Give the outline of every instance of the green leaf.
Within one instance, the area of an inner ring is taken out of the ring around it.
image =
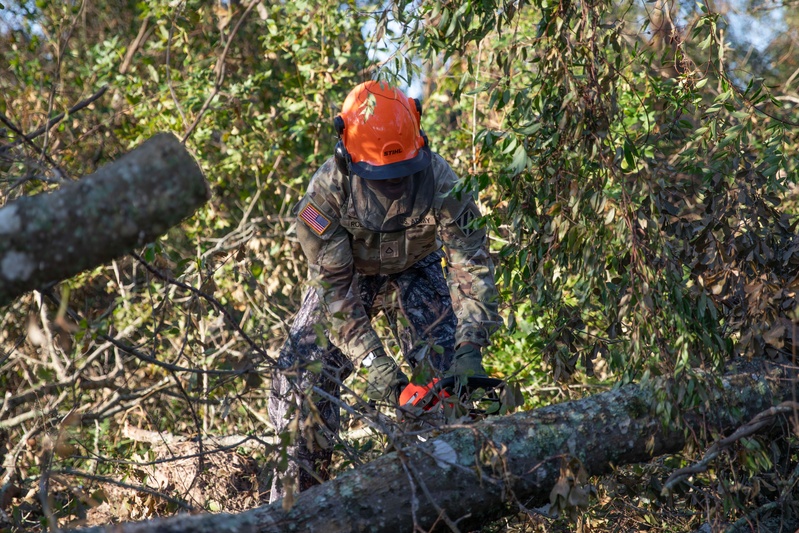
[[[507,168],[512,174],[516,175],[522,172],[526,167],[529,160],[525,148],[523,144],[519,144],[514,152],[512,162]]]

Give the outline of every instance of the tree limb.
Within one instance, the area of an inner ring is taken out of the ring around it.
[[[198,162],[172,134],[158,134],[112,164],[106,165],[90,176],[69,184],[52,193],[20,198],[0,208],[0,306],[5,305],[20,294],[72,276],[83,270],[102,264],[156,238],[191,214],[210,197],[210,192]],[[97,243],[98,235],[102,238],[102,246]]]
[[[355,531],[389,532],[429,528],[445,516],[461,531],[477,527],[523,506],[529,508],[546,504],[561,474],[562,460],[577,463],[589,476],[609,473],[614,466],[652,460],[656,456],[681,450],[686,443],[684,427],[666,428],[655,414],[657,396],[653,389],[630,385],[587,398],[457,427],[435,438],[386,455],[299,494],[290,510],[283,509],[281,502],[237,514],[182,516],[145,522],[84,529],[84,533],[108,531],[123,533],[175,533],[180,532],[213,533],[226,528],[238,531],[264,532],[293,530],[334,532]],[[775,398],[789,398],[790,390],[783,390],[763,371],[748,371],[724,378],[724,388],[699,411],[684,413],[682,421],[694,430],[704,427],[723,432],[769,408]]]

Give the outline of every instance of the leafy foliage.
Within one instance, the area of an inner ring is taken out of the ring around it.
[[[90,173],[158,131],[175,131],[197,156],[213,188],[214,199],[188,221],[142,251],[15,302],[0,320],[0,389],[10,392],[0,409],[0,432],[8,432],[0,500],[12,487],[29,485],[52,466],[105,476],[133,475],[137,469],[117,459],[148,454],[148,446],[121,436],[125,423],[178,434],[263,434],[269,367],[298,302],[305,269],[291,234],[290,210],[313,172],[331,153],[334,137],[331,120],[350,86],[373,76],[422,89],[423,125],[434,145],[464,178],[464,186],[478,186],[491,233],[508,328],[494,339],[488,364],[495,374],[514,378],[525,390],[531,408],[623,382],[671,375],[675,386],[658,391],[662,401],[657,413],[664,423],[679,423],[681,410],[706,404],[717,373],[735,355],[792,361],[799,256],[793,186],[797,178],[797,55],[790,53],[799,23],[788,2],[781,6],[785,28],[763,46],[748,45],[733,19],[702,4],[533,0],[397,1],[385,5],[360,2],[229,2],[129,0],[6,2],[0,33],[0,203],[47,191]],[[344,469],[382,451],[385,442],[371,435],[364,440],[338,443]],[[734,464],[756,478],[772,466],[754,440],[742,449]],[[713,500],[730,520],[744,514],[754,500]],[[262,460],[285,463],[277,441]],[[783,474],[796,450],[782,448]],[[63,423],[69,412],[79,413],[79,425]],[[92,96],[101,95],[85,107],[67,112]],[[758,10],[750,20],[771,20]]]

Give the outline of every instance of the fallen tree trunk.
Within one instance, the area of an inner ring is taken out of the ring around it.
[[[103,167],[93,174],[51,193],[21,198],[0,208],[0,307],[25,292],[72,276],[84,270],[104,263],[156,238],[190,215],[210,198],[210,192],[198,163],[173,134],[157,134],[115,162]]]
[[[529,508],[547,504],[555,486],[563,497],[579,499],[581,487],[565,475],[564,465],[591,475],[607,473],[615,465],[645,462],[659,455],[681,451],[685,443],[683,430],[666,430],[654,413],[656,402],[652,389],[631,385],[587,398],[503,417],[494,417],[473,425],[460,427],[429,441],[391,453],[300,494],[287,512],[279,502],[238,514],[180,516],[144,522],[83,529],[83,533],[115,532],[124,533],[175,533],[179,532],[214,533],[221,531],[256,532],[291,531],[318,532],[370,531],[377,532],[427,530],[436,526],[470,530],[522,506]],[[791,396],[763,371],[750,370],[727,377],[717,397],[700,411],[684,414],[685,423],[699,434],[706,429],[721,431],[737,426],[772,406],[775,400]]]

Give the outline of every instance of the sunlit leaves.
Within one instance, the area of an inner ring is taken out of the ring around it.
[[[680,215],[694,222],[696,207],[718,192],[705,189],[708,177],[720,175],[734,188],[739,167],[758,153],[758,176],[778,177],[787,164],[780,145],[784,130],[763,127],[752,108],[768,101],[762,82],[752,79],[744,91],[720,72],[726,59],[719,14],[704,10],[689,29],[690,45],[655,50],[625,38],[612,5],[601,2],[588,5],[537,1],[514,13],[515,33],[501,32],[493,20],[470,18],[468,31],[452,15],[480,12],[473,2],[445,6],[421,3],[419,11],[428,23],[419,30],[430,40],[407,36],[420,51],[450,58],[452,72],[463,72],[455,85],[469,106],[478,160],[472,163],[492,178],[484,192],[499,199],[493,217],[502,246],[498,248],[500,277],[507,302],[532,302],[529,312],[552,320],[536,321],[545,344],[569,359],[561,348],[586,353],[593,349],[592,336],[613,338],[608,355],[613,369],[634,377],[642,371],[678,372],[697,364],[720,365],[729,353],[730,341],[723,331],[728,309],[718,304],[731,285],[698,290],[695,271],[683,269],[708,251],[692,238],[696,228],[672,232],[670,224]],[[723,218],[727,228],[716,232],[729,238],[737,226],[734,218]],[[717,199],[707,213],[733,205]],[[571,330],[572,341],[564,342],[564,332]],[[696,52],[710,54],[704,64]]]

